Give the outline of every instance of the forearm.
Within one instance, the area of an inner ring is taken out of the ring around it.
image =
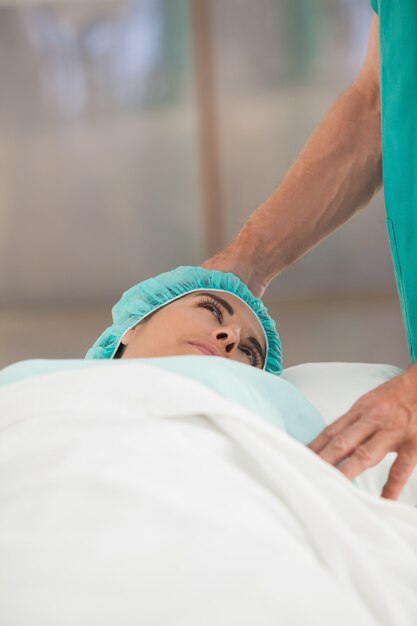
[[[286,267],[298,259],[368,203],[381,185],[382,179],[379,95],[361,91],[359,84],[355,83],[339,97],[308,141],[276,190],[251,216],[233,243],[233,253],[242,258],[248,267],[256,268],[257,280],[266,284]]]

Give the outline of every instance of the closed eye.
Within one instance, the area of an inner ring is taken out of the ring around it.
[[[261,367],[262,365],[262,358],[258,351],[254,348],[250,348],[245,346],[240,346],[240,348],[244,353],[248,355],[252,366],[257,367]]]
[[[223,321],[223,311],[221,305],[216,302],[215,300],[211,300],[210,298],[202,298],[204,299],[200,300],[199,305],[200,306],[209,310],[213,312],[213,314],[218,320],[221,324]]]

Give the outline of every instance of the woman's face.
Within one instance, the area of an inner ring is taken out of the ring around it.
[[[189,294],[163,307],[151,317],[125,333],[121,342],[126,348],[121,358],[139,358],[181,355],[211,355],[227,358],[263,369],[266,348],[264,335],[260,323],[248,306],[228,292],[202,291]]]

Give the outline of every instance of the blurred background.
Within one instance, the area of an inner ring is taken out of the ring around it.
[[[308,137],[338,95],[352,82],[364,58],[371,17],[368,0],[48,0],[0,0],[0,367],[27,358],[80,358],[111,321],[111,308],[122,292],[138,281],[179,265],[198,264],[229,243],[252,211],[275,189]],[[385,229],[383,197],[380,193],[369,207],[273,282],[263,299],[277,323],[283,342],[285,366],[311,361],[351,361],[388,363],[406,367],[409,362]]]

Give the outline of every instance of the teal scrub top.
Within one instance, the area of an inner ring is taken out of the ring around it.
[[[417,0],[371,0],[371,5],[379,18],[382,149],[383,180],[388,232],[408,345],[412,361],[417,361],[417,78],[416,74],[417,62]]]

